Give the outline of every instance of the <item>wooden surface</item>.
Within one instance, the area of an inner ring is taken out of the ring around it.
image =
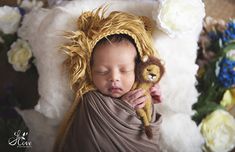
[[[11,6],[16,4],[17,2],[17,0],[0,0],[0,6],[5,5],[10,5]]]
[[[206,9],[206,12],[207,16],[212,16],[212,17],[225,19],[230,18],[235,18],[235,0],[204,0],[205,5]],[[17,2],[17,0],[0,0],[0,6],[5,5],[15,5]],[[47,4],[47,0],[41,0],[46,4]]]
[[[205,0],[206,15],[209,16],[213,17],[217,19],[224,19],[235,18],[235,0]]]

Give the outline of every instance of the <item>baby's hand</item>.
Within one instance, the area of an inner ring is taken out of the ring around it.
[[[126,93],[126,94],[121,97],[121,101],[122,100],[128,103],[135,109],[143,108],[145,104],[146,98],[145,94],[144,96],[145,91],[142,89],[135,89],[137,90],[130,91]]]
[[[155,103],[160,103],[162,100],[162,98],[160,90],[160,86],[157,84],[154,85],[154,86],[150,88],[150,94],[152,97],[152,102]]]

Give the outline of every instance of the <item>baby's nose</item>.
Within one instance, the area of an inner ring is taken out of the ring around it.
[[[110,77],[110,81],[113,82],[120,81],[120,72],[116,71],[112,71]]]

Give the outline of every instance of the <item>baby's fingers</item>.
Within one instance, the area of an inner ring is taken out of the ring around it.
[[[139,109],[144,107],[146,102],[145,103],[146,99],[146,96],[143,96],[139,98],[132,103],[133,108],[135,109]]]
[[[150,93],[155,93],[160,94],[161,92],[160,93],[160,88],[159,84],[155,84],[154,86],[150,88]]]
[[[129,101],[132,102],[136,101],[136,100],[144,95],[144,90],[140,89],[139,89],[131,95],[129,97]]]
[[[132,103],[137,99],[142,96],[143,96],[144,92],[144,90],[140,89],[135,90],[131,91],[124,95],[121,99],[130,103]]]

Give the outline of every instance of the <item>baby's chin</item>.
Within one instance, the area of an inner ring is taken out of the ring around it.
[[[106,93],[108,92],[104,93],[103,91],[102,95],[103,94],[110,97],[114,98],[118,98],[122,97],[125,93],[121,92],[117,93],[112,93],[110,92]]]
[[[124,89],[108,89],[107,91],[107,95],[114,98],[119,98],[125,94],[126,93],[122,90]]]
[[[124,94],[110,94],[112,95],[108,95],[114,98],[119,98]]]

